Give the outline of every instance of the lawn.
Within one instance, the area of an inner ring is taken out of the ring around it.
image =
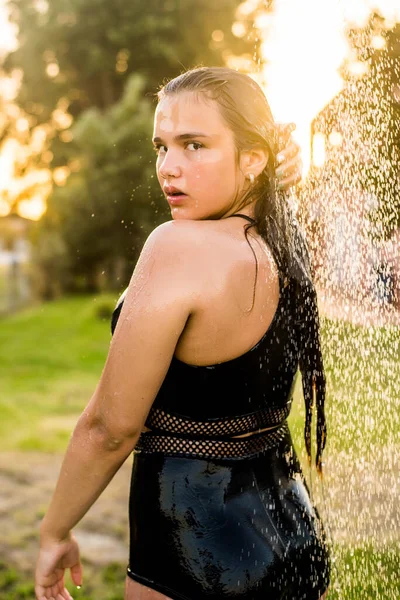
[[[2,393],[0,399],[0,450],[20,449],[27,450],[58,451],[63,450],[77,417],[91,397],[101,372],[106,356],[110,340],[109,314],[116,301],[116,297],[102,295],[98,297],[76,297],[42,305],[1,320],[0,337],[0,365]]]
[[[1,394],[0,399],[0,451],[24,451],[63,452],[75,422],[94,390],[102,369],[110,341],[109,317],[117,297],[108,295],[93,297],[75,297],[41,305],[1,320],[0,335]],[[398,383],[400,376],[399,346],[400,340],[399,330],[393,327],[384,328],[358,327],[323,319],[322,339],[328,383],[327,410],[329,439],[326,455],[330,465],[339,453],[349,456],[357,463],[388,449],[398,455],[399,420],[398,401]],[[342,591],[332,589],[328,600],[366,600],[371,598],[393,600],[399,598],[398,568],[399,554],[395,544],[380,545],[371,540],[367,543],[336,543],[334,553]],[[74,599],[118,600],[116,587],[122,576],[122,567],[110,565],[108,569],[97,569],[85,590],[74,593]],[[3,558],[0,553],[0,583],[1,598],[7,600],[33,597],[30,583],[17,578],[14,571],[1,562]],[[304,455],[302,438],[304,418],[300,381],[298,380],[290,423],[296,446],[303,461]]]

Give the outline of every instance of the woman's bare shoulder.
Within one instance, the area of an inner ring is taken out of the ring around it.
[[[147,239],[153,239],[159,241],[160,243],[167,242],[179,244],[183,241],[187,241],[187,238],[193,236],[193,240],[196,241],[198,237],[203,238],[212,231],[212,226],[208,225],[208,222],[196,220],[172,220],[165,222],[158,226],[152,231]]]
[[[207,283],[207,267],[210,263],[210,239],[213,235],[209,233],[209,228],[203,222],[197,221],[182,220],[178,221],[168,221],[155,228],[147,238],[135,269],[136,274],[144,280],[148,278],[156,278],[170,287],[174,286],[179,289],[182,300],[188,295],[191,302],[195,302],[205,294]]]
[[[212,244],[216,237],[215,226],[211,223],[203,221],[187,220],[168,221],[155,228],[148,237],[144,246],[143,251],[150,249],[160,256],[162,255],[164,260],[170,259],[176,261],[176,265],[183,267],[192,265],[194,261],[200,264],[208,253]]]

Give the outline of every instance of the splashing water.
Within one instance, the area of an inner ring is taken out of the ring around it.
[[[259,79],[264,79],[267,96],[277,120],[297,122],[297,138],[302,146],[308,178],[299,199],[300,213],[308,230],[322,317],[322,338],[328,384],[328,443],[325,460],[325,504],[322,489],[314,485],[315,499],[331,529],[334,541],[334,581],[329,598],[394,600],[400,597],[400,579],[398,571],[400,538],[400,518],[398,504],[400,465],[399,439],[400,323],[400,204],[398,193],[400,186],[400,105],[395,92],[400,76],[400,56],[389,52],[388,41],[397,24],[400,20],[399,1],[350,0],[346,2],[275,0],[273,13],[258,17],[263,37],[262,50],[266,63]],[[301,446],[302,425],[293,422],[294,434]],[[345,37],[351,25],[352,35]],[[379,14],[371,17],[375,9]]]

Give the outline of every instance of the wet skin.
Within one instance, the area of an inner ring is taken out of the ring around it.
[[[158,180],[162,189],[168,183],[186,194],[178,206],[171,206],[171,215],[174,220],[188,220],[221,219],[233,214],[238,206],[238,197],[249,185],[248,174],[253,173],[256,177],[264,168],[268,158],[266,151],[261,149],[242,154],[238,161],[233,133],[225,123],[215,102],[201,100],[191,93],[186,92],[162,100],[156,109],[153,141],[158,155],[156,167]]]
[[[157,175],[161,187],[169,184],[185,193],[177,205],[171,205],[171,213],[174,220],[205,220],[204,225],[212,229],[217,237],[229,231],[236,243],[243,232],[243,224],[237,219],[226,219],[237,210],[237,198],[240,192],[248,186],[246,173],[262,170],[267,158],[265,154],[243,156],[237,161],[232,132],[225,125],[215,105],[195,100],[192,94],[184,93],[173,99],[164,99],[158,106],[155,117],[154,142],[158,154],[157,165]],[[266,255],[266,248],[260,253],[264,241],[258,236],[254,236],[259,245],[254,244],[262,275],[258,293],[267,289],[267,294],[256,312],[271,321],[278,302],[277,294],[271,294],[271,289],[277,289],[277,274],[270,256]],[[167,596],[126,577],[125,600],[169,600]],[[182,344],[182,338],[177,347],[179,356],[189,363],[194,363],[190,341]],[[207,335],[207,327],[198,322],[198,327],[192,331],[191,340],[198,340]],[[247,255],[245,248],[242,260],[247,262],[246,271],[254,269],[254,258]],[[221,362],[229,358],[229,347],[219,347]],[[208,308],[216,321],[216,305],[213,299]],[[239,212],[252,216],[253,205],[249,205]],[[209,266],[211,257],[204,252],[199,258]],[[225,313],[229,310],[229,299],[221,298]],[[259,339],[266,328],[264,324],[254,336],[255,340]],[[218,248],[220,255],[224,255],[224,241],[213,248]],[[203,356],[201,360],[206,364],[216,360],[212,357]],[[227,262],[225,266],[229,265],[228,257],[233,250],[228,244],[226,248]],[[232,323],[237,322],[238,317],[232,313]],[[236,354],[241,355],[249,346],[242,345],[243,351]],[[211,299],[213,290],[211,284],[209,291]],[[201,264],[194,266],[202,272]],[[265,280],[269,278],[269,285],[265,287]],[[252,434],[245,434],[237,437],[244,437]],[[194,101],[198,105],[194,111]],[[221,297],[225,290],[221,287]],[[326,592],[320,599],[326,598]],[[247,291],[242,297],[248,296]],[[285,167],[282,172],[287,173]]]

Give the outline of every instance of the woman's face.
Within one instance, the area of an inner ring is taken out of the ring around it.
[[[155,115],[153,141],[158,156],[156,166],[158,180],[170,205],[173,219],[217,219],[234,212],[238,193],[245,186],[245,177],[237,164],[233,133],[225,123],[215,102],[202,99],[200,95],[189,92],[183,92],[164,98],[158,104]],[[178,190],[181,195],[171,195]]]

